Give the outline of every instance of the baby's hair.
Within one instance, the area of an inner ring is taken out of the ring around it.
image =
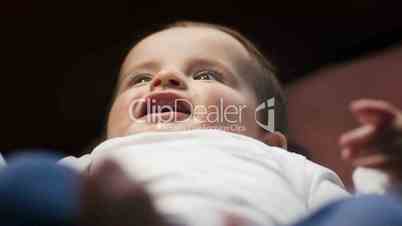
[[[168,29],[178,28],[197,27],[214,29],[226,33],[240,42],[243,46],[256,61],[256,72],[255,77],[251,79],[252,82],[251,87],[255,92],[257,100],[257,104],[263,103],[269,99],[275,98],[275,130],[287,134],[287,113],[286,98],[283,90],[276,76],[277,71],[272,64],[257,48],[250,40],[235,30],[225,26],[201,22],[187,21],[178,21],[155,29],[151,32],[147,32],[136,39],[135,43],[130,49],[134,47],[138,43],[149,35]],[[259,121],[267,126],[268,120],[268,109],[260,110]],[[120,79],[118,79],[118,84],[111,103],[112,104],[117,96],[117,92]],[[120,72],[119,77],[122,76]]]

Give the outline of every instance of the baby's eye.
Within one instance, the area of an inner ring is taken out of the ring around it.
[[[130,81],[130,85],[139,86],[147,83],[151,81],[152,79],[152,75],[144,73],[145,74],[139,74],[132,77]]]
[[[219,75],[217,72],[208,70],[203,70],[205,71],[200,71],[194,74],[193,77],[194,80],[214,80],[218,81],[220,80],[220,76]]]

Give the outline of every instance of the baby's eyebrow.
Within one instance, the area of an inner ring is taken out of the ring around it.
[[[213,66],[217,67],[230,75],[234,76],[234,71],[232,71],[230,67],[223,62],[219,60],[213,60],[205,58],[193,58],[189,60],[188,60],[187,64],[189,68],[191,68],[199,66]]]
[[[121,74],[121,79],[123,79],[135,71],[144,70],[154,70],[158,69],[160,65],[157,62],[153,61],[144,61],[135,64],[131,66]]]
[[[201,67],[211,67],[216,69],[222,73],[224,73],[225,80],[226,79],[235,86],[237,86],[240,78],[239,77],[236,73],[235,69],[231,67],[230,63],[228,64],[221,60],[217,59],[213,59],[201,57],[196,57],[198,58],[192,58],[187,61],[187,70],[191,71],[192,69]]]
[[[117,84],[119,84],[116,86],[120,87],[131,74],[136,71],[145,70],[155,70],[160,66],[157,62],[153,61],[142,61],[144,62],[137,63],[132,66],[128,67],[129,68],[125,70],[120,72]]]

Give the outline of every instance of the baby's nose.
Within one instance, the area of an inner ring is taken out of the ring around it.
[[[176,74],[178,73],[168,72],[161,72],[155,77],[151,84],[151,89],[154,89],[158,87],[167,88],[182,89],[186,89],[187,87],[186,83],[182,77],[184,76],[180,75]]]

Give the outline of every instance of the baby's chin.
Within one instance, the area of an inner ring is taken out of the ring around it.
[[[193,121],[188,121],[184,122],[162,123],[134,123],[128,127],[128,129],[126,133],[126,136],[140,133],[149,132],[168,132],[183,131],[196,129],[200,129],[206,127],[202,123]]]

